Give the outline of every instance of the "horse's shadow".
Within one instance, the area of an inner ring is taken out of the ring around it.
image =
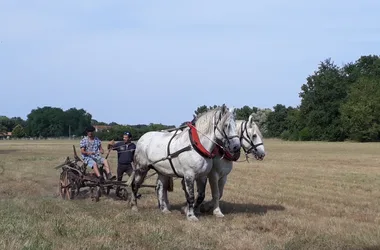
[[[249,214],[254,214],[263,215],[267,213],[269,211],[284,211],[285,207],[281,205],[271,204],[273,205],[264,205],[248,203],[249,204],[239,203],[233,203],[225,201],[220,201],[219,203],[221,211],[225,214],[240,214],[244,213]]]
[[[285,207],[281,205],[275,205],[277,204],[269,205],[263,205],[248,203],[249,204],[239,203],[233,203],[225,201],[221,201],[219,202],[220,208],[223,214],[252,214],[263,215],[267,213],[269,211],[284,211]],[[185,203],[181,204],[175,204],[171,205],[171,209],[174,210],[180,210],[181,212],[182,207],[188,205]],[[206,215],[212,213],[212,209],[208,210],[210,211],[202,211],[201,209],[201,215]]]
[[[89,188],[85,188],[87,189],[82,189],[75,195],[74,199],[82,200],[91,199],[91,193]],[[121,198],[117,196],[114,190],[115,189],[111,189],[110,193],[108,194],[104,191],[101,192],[101,197],[99,198],[106,198],[118,201],[122,200]]]

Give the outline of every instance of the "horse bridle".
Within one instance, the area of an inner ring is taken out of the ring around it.
[[[250,146],[246,151],[245,147],[242,147],[246,155],[246,156],[253,152],[255,156],[256,159],[260,159],[256,156],[255,152],[257,152],[257,147],[258,147],[265,144],[261,143],[263,142],[256,144],[255,145],[249,136],[247,128],[247,121],[245,121],[244,124],[244,130],[242,125],[241,127],[241,134],[240,141],[243,140],[247,141],[250,145]],[[245,137],[245,133],[246,135],[248,137]],[[255,136],[257,136],[256,134]]]
[[[222,139],[223,145],[222,149],[223,147],[224,149],[225,143],[227,140],[227,146],[229,146],[230,142],[231,139],[235,138],[239,138],[239,136],[238,135],[228,136],[224,130],[225,129],[221,130],[218,126],[219,121],[220,122],[222,118],[222,114],[220,112],[217,122],[215,122],[215,115],[214,117],[214,134],[216,134],[215,132],[218,131],[223,137],[223,141]],[[219,146],[221,146],[220,144]]]

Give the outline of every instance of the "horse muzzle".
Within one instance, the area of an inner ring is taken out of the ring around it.
[[[230,152],[235,153],[240,152],[241,148],[241,144],[239,138],[237,137],[233,138],[230,138],[226,146],[226,147]]]
[[[258,160],[262,161],[265,157],[265,153],[255,152],[254,153],[254,157]]]

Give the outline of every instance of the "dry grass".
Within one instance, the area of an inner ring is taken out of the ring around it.
[[[4,141],[0,142],[0,163],[5,169],[0,176],[0,249],[7,249],[380,249],[380,144],[330,143],[296,143],[266,140],[267,158],[261,162],[239,163],[235,165],[227,183],[221,209],[226,217],[222,219],[215,218],[211,215],[202,215],[198,223],[187,222],[179,210],[185,199],[179,181],[176,180],[174,192],[169,194],[174,213],[165,216],[158,211],[154,190],[150,188],[140,189],[143,196],[139,201],[140,211],[134,214],[126,203],[110,197],[102,197],[99,203],[93,203],[86,193],[72,201],[64,201],[57,197],[57,185],[60,171],[53,168],[63,162],[66,156],[72,156],[72,144],[78,145],[78,141],[40,141],[36,142]],[[116,158],[114,154],[109,158],[115,170]],[[154,183],[155,179],[151,178],[147,183]],[[210,198],[208,186],[206,199]]]

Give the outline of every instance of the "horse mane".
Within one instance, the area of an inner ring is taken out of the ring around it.
[[[258,125],[257,124],[257,123],[252,120],[251,125],[252,123],[252,127],[256,133],[261,137],[259,138],[263,138],[263,136],[260,130]]]
[[[213,127],[212,122],[214,116],[216,122],[219,118],[219,115],[223,119],[219,122],[224,122],[226,121],[224,120],[229,118],[229,116],[225,117],[224,115],[229,112],[228,108],[224,105],[223,106],[214,108],[199,114],[195,117],[194,116],[195,125],[199,131],[200,131],[205,134],[212,133]]]

